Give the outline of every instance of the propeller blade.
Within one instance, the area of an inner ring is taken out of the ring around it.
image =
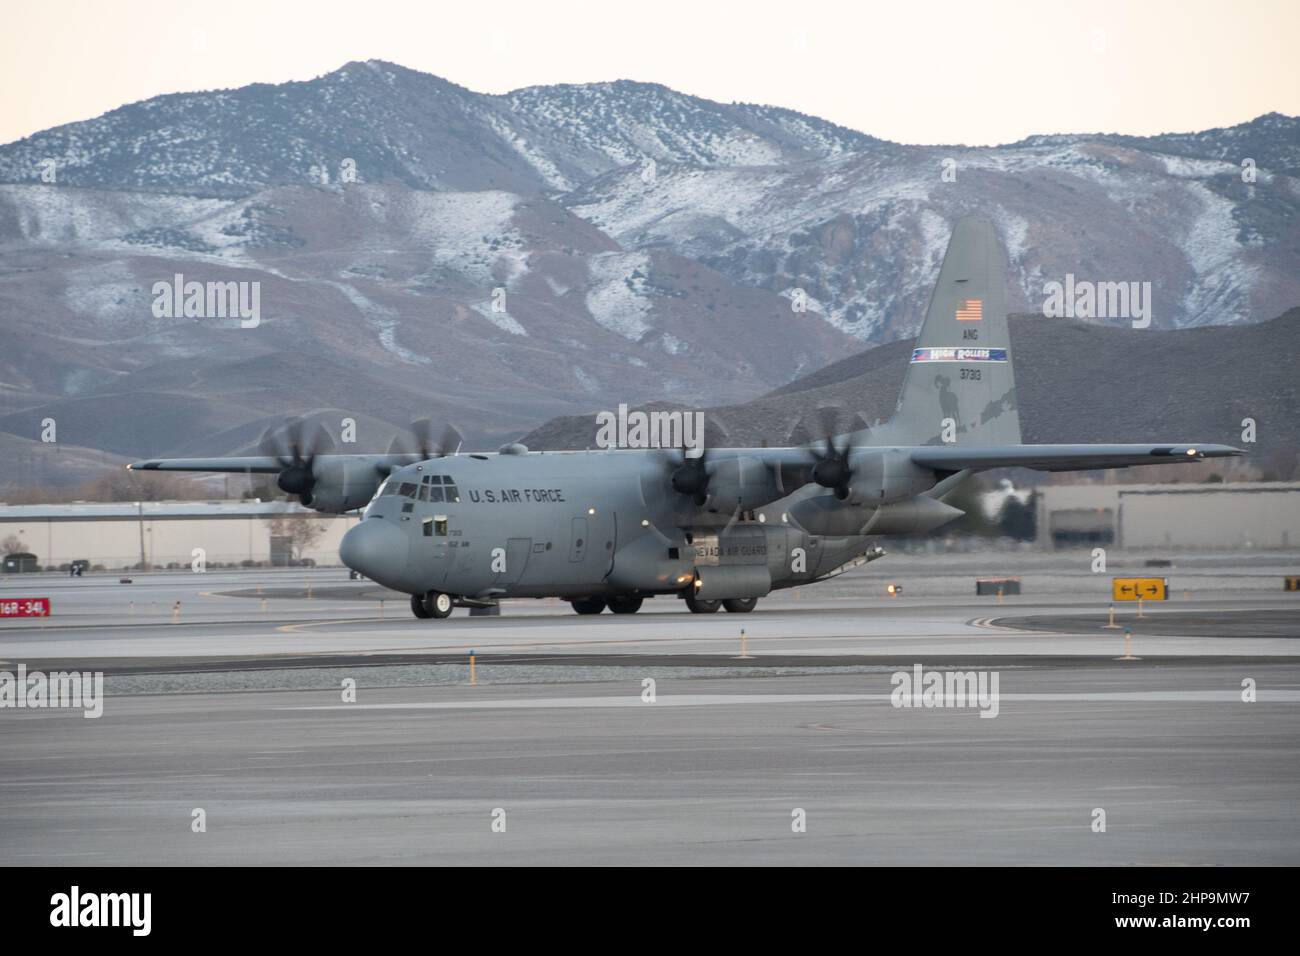
[[[721,448],[730,447],[731,443],[729,432],[723,423],[716,416],[708,415],[705,420],[703,439],[703,448]]]
[[[457,454],[464,443],[464,438],[458,429],[449,422],[445,427],[436,446],[438,458]]]
[[[819,441],[811,443],[808,449],[812,481],[822,486],[833,490],[837,499],[843,501],[849,497],[852,479],[852,470],[849,460],[851,449],[851,433],[867,426],[860,414],[847,418],[837,406],[820,406],[815,413],[821,433]],[[842,436],[842,445],[837,447],[836,438]]]
[[[430,458],[436,454],[433,437],[433,428],[431,420],[426,418],[413,421],[409,427],[411,433],[415,440],[416,452],[422,460]]]
[[[728,533],[737,521],[741,513],[741,502],[737,500],[737,504],[729,520],[720,533],[720,535],[724,535]]]
[[[455,454],[463,444],[464,440],[460,432],[451,423],[445,426],[439,438],[435,441],[432,420],[425,418],[411,423],[406,430],[395,435],[388,449],[390,455],[411,456],[420,461],[443,457],[450,454]]]
[[[289,418],[280,428],[269,428],[263,433],[258,446],[262,453],[275,459],[282,469],[277,478],[277,484],[286,493],[309,497],[315,482],[313,465],[317,455],[326,454],[333,450],[334,443],[326,429],[317,422],[307,422],[299,417]]]
[[[834,406],[819,406],[816,412],[820,429],[820,434],[824,439],[829,453],[834,451],[834,439],[839,433],[840,409]]]
[[[274,440],[273,429],[269,427],[263,431],[256,447],[263,456],[276,458],[277,462],[284,466],[288,464],[282,457],[282,450],[279,444]]]
[[[319,423],[312,423],[304,426],[302,437],[303,449],[308,463],[314,461],[316,457],[332,453],[335,447],[333,439],[324,426]]]

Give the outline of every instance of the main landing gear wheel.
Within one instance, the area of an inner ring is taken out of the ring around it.
[[[417,616],[428,618],[443,619],[448,617],[452,612],[454,606],[452,597],[446,593],[431,591],[423,596],[422,606],[425,613],[421,614],[417,611]],[[413,609],[415,604],[413,598]]]
[[[758,598],[750,598],[748,599],[725,599],[722,603],[726,611],[733,613],[748,613],[754,610],[757,603]]]
[[[605,609],[606,603],[603,598],[595,597],[576,599],[570,602],[576,612],[581,615],[594,615],[599,614]]]
[[[643,599],[639,597],[614,597],[609,600],[609,607],[612,612],[616,614],[629,614],[636,613],[642,605]]]
[[[411,608],[414,615],[420,619],[429,619],[431,616],[425,605],[423,595],[412,595],[410,599]]]
[[[721,600],[711,600],[701,599],[693,594],[688,593],[685,598],[686,605],[692,613],[703,614],[709,614],[716,613],[722,605]]]

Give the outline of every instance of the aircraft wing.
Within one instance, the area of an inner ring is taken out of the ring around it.
[[[234,472],[277,473],[284,468],[273,456],[254,456],[252,457],[234,457],[199,459],[157,459],[135,462],[127,465],[128,470],[141,470],[203,472]]]
[[[1154,464],[1173,464],[1244,455],[1244,450],[1224,445],[1208,444],[1037,444],[1029,445],[964,446],[960,445],[927,446],[914,449],[911,453],[912,462],[923,467],[947,471],[1019,467],[1042,471],[1063,471],[1105,469]]]
[[[243,457],[158,459],[139,461],[127,465],[128,470],[151,471],[262,473],[278,473],[285,469],[285,465],[272,456],[249,456]],[[399,467],[419,460],[419,456],[410,454],[336,455],[318,455],[320,462],[345,460],[366,462],[375,466]]]

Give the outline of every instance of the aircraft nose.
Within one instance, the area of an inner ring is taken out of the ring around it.
[[[371,579],[383,583],[395,582],[405,575],[409,550],[409,541],[399,528],[385,519],[367,518],[347,531],[340,543],[339,556],[345,565]]]

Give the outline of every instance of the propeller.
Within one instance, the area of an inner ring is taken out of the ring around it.
[[[315,483],[314,464],[317,455],[328,454],[333,448],[333,442],[325,428],[318,423],[307,422],[300,418],[291,418],[278,429],[266,429],[258,443],[263,454],[274,457],[281,468],[276,483],[287,494],[298,495],[304,504],[309,504]]]
[[[420,461],[456,454],[464,442],[463,436],[452,424],[446,424],[439,436],[435,441],[432,422],[427,417],[411,423],[406,435],[400,433],[393,438],[389,448],[389,455],[409,455]]]
[[[707,502],[710,476],[708,465],[708,449],[714,445],[727,446],[729,439],[726,429],[716,419],[708,418],[705,425],[704,441],[698,455],[689,455],[684,443],[681,448],[664,450],[657,456],[669,485],[676,493],[690,497],[698,508]]]
[[[707,467],[708,452],[705,447],[698,456],[688,456],[686,446],[681,448],[664,450],[657,456],[668,483],[674,492],[690,497],[697,506],[702,506],[707,499],[707,489],[710,476]]]
[[[841,425],[842,410],[834,406],[821,406],[816,411],[821,438],[807,443],[811,467],[810,477],[812,481],[833,491],[837,499],[843,501],[849,497],[853,473],[849,458],[853,446],[847,434],[866,427],[866,421],[856,414],[846,423],[848,428]],[[797,432],[806,428],[802,419],[791,432],[792,439]],[[836,445],[836,436],[844,435],[842,444]]]

